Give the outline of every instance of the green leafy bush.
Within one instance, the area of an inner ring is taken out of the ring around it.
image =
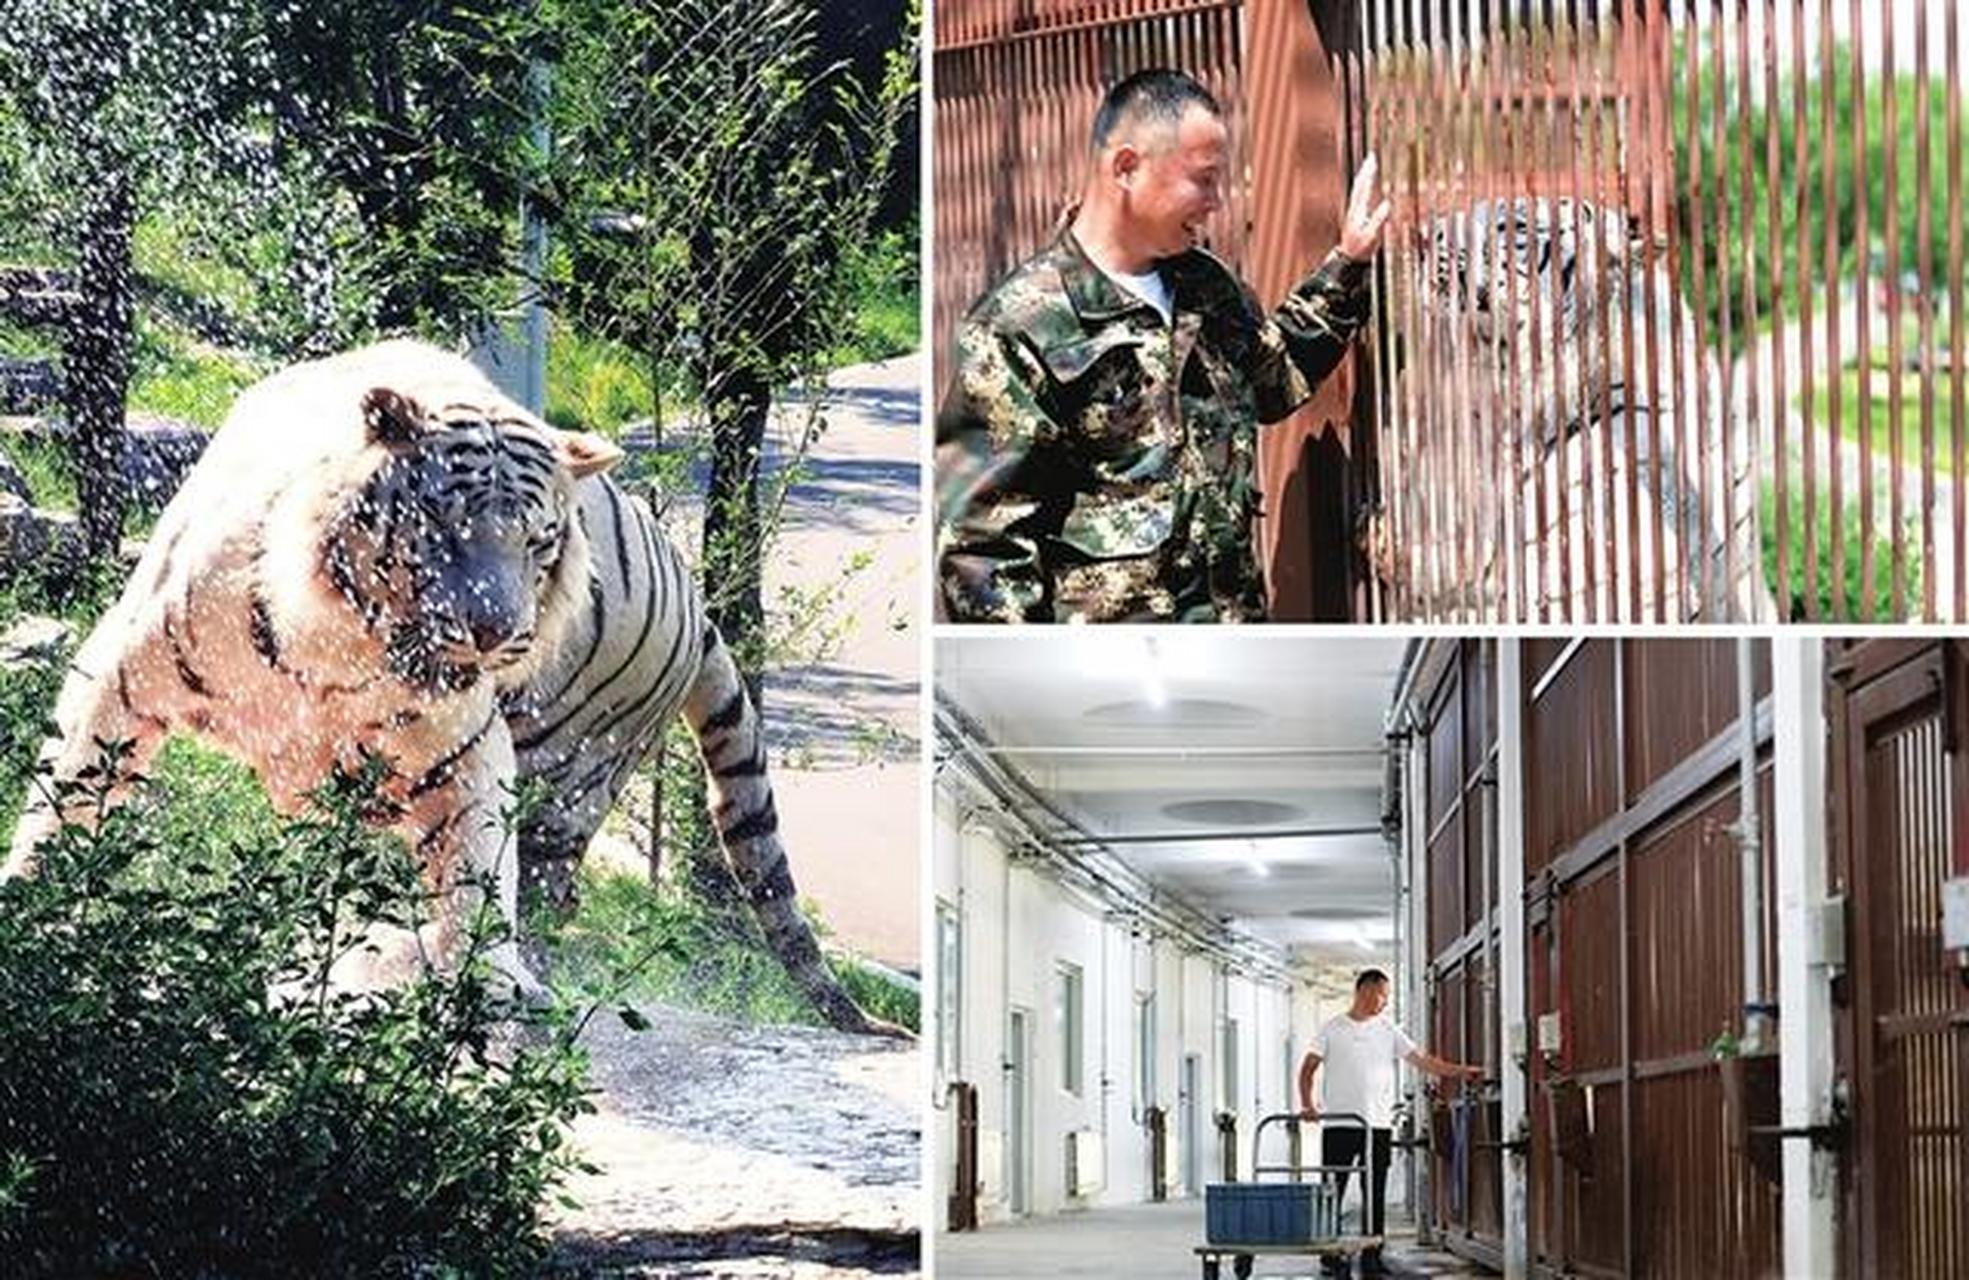
[[[529,1274],[544,1252],[541,1209],[574,1161],[563,1124],[588,1107],[575,1027],[564,1013],[520,1015],[500,998],[482,961],[378,994],[345,994],[327,984],[329,965],[356,944],[356,920],[407,921],[420,906],[416,876],[402,847],[365,826],[381,768],[328,783],[307,815],[291,821],[174,822],[169,788],[145,780],[91,832],[72,825],[45,845],[39,876],[0,886],[0,1272],[10,1276],[134,1275],[251,1277],[296,1274],[398,1276]],[[115,767],[110,757],[81,784],[99,809]],[[488,910],[469,933],[475,957],[501,935]],[[200,785],[218,813],[238,813],[240,793]]]

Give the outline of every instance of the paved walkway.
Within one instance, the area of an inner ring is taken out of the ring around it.
[[[920,968],[919,765],[922,618],[920,600],[925,542],[920,516],[920,357],[908,357],[842,370],[829,381],[837,396],[826,412],[828,427],[810,453],[804,478],[792,488],[765,582],[768,609],[816,590],[828,591],[830,615],[843,627],[833,655],[769,673],[765,697],[775,745],[775,788],[800,891],[817,901],[837,941],[901,970]]]
[[[920,518],[920,355],[840,369],[830,377],[825,425],[788,492],[764,576],[765,604],[775,630],[804,617],[794,659],[768,670],[763,698],[781,826],[800,893],[818,903],[835,942],[902,971],[919,969],[919,753],[924,536]],[[694,563],[700,554],[702,495],[708,483],[708,451],[687,426],[672,425],[665,446],[693,449],[692,473],[661,505],[664,530]],[[779,409],[765,443],[764,469],[769,479],[783,472],[809,416],[795,401]]]
[[[1200,1202],[1190,1200],[1102,1209],[991,1226],[974,1233],[937,1236],[934,1243],[934,1269],[939,1280],[1019,1280],[1024,1277],[1127,1277],[1131,1280],[1197,1280],[1202,1269],[1194,1251],[1203,1235],[1203,1211]],[[1492,1274],[1449,1255],[1421,1248],[1397,1235],[1389,1244],[1385,1257],[1392,1275],[1414,1277],[1474,1277]],[[1258,1277],[1310,1277],[1318,1275],[1317,1262],[1303,1258],[1261,1258],[1253,1271]]]

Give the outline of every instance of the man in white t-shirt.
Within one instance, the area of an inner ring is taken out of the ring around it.
[[[1405,1060],[1430,1075],[1459,1081],[1480,1079],[1483,1067],[1446,1061],[1423,1050],[1383,1013],[1390,995],[1389,975],[1373,967],[1358,974],[1351,1008],[1321,1026],[1301,1066],[1298,1081],[1302,1116],[1316,1121],[1324,1113],[1340,1117],[1322,1128],[1321,1165],[1352,1165],[1361,1159],[1364,1144],[1371,1138],[1363,1196],[1365,1235],[1384,1234],[1386,1176],[1389,1165],[1398,1062]],[[1363,1275],[1382,1274],[1379,1246],[1363,1251],[1361,1265]],[[1322,1259],[1328,1274],[1346,1274],[1344,1260]],[[1324,1067],[1323,1105],[1315,1105],[1314,1093]],[[1340,1195],[1345,1196],[1347,1177],[1341,1176]],[[1365,1130],[1354,1117],[1366,1119]]]

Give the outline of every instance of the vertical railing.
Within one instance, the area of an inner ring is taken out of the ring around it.
[[[1384,558],[1374,617],[1465,622],[1969,621],[1962,472],[1969,421],[1969,356],[1965,356],[1962,62],[1969,52],[1959,5],[1948,0],[1576,0],[1474,5],[1435,0],[1360,0],[1364,45],[1356,117],[1389,177],[1398,210],[1377,298],[1375,430]]]

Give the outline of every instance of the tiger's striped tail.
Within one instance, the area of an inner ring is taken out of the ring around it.
[[[763,726],[728,650],[715,626],[705,625],[703,661],[686,698],[684,712],[698,743],[707,772],[713,819],[730,866],[775,956],[814,1008],[836,1029],[862,1033],[895,1033],[897,1029],[870,1017],[853,1001],[826,966],[814,934],[797,908],[797,892],[778,831],[778,820],[767,765]]]

